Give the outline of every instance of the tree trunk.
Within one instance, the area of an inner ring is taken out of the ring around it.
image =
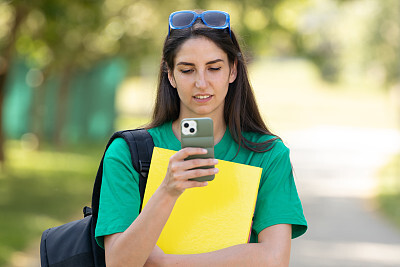
[[[7,44],[6,44],[2,58],[0,56],[0,163],[4,162],[5,160],[4,146],[5,138],[3,127],[3,108],[5,93],[5,88],[7,77],[9,73],[10,65],[12,61],[12,57],[14,50],[14,46],[16,39],[18,30],[21,23],[25,18],[27,14],[27,10],[22,7],[17,7],[16,10],[14,22],[11,28],[9,39]]]
[[[42,71],[43,78],[43,82],[39,86],[35,88],[33,98],[33,102],[31,110],[31,124],[29,128],[31,129],[38,139],[39,143],[38,149],[40,149],[42,144],[45,139],[45,127],[44,123],[45,119],[46,111],[45,109],[46,93],[49,87],[45,85],[50,75],[50,70],[47,68]]]
[[[5,161],[4,144],[5,140],[3,126],[3,107],[5,91],[5,80],[7,75],[7,71],[9,70],[5,70],[5,72],[0,73],[0,165]]]
[[[70,82],[72,75],[72,65],[67,65],[64,70],[61,77],[60,86],[58,97],[57,113],[55,129],[55,136],[54,140],[57,147],[60,148],[64,143],[62,136],[62,132],[65,126],[67,117],[68,105],[69,88]]]

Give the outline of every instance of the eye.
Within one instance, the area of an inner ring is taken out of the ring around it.
[[[221,69],[221,67],[216,67],[214,68],[210,68],[211,71],[217,71]]]
[[[184,69],[186,70],[182,70],[180,71],[184,74],[187,74],[193,72],[193,69]]]

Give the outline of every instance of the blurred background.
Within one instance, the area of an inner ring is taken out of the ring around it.
[[[228,1],[196,0],[82,0],[78,1],[50,0],[0,0],[0,266],[39,266],[39,245],[41,233],[46,229],[81,217],[81,207],[90,204],[93,181],[106,143],[113,131],[137,127],[147,122],[151,114],[163,42],[168,30],[167,19],[172,11],[187,9],[216,9],[230,12],[232,29],[239,34],[248,60],[251,79],[263,115],[270,128],[283,139],[290,148],[298,188],[310,230],[302,237],[293,241],[291,266],[400,266],[400,32],[400,2],[396,0],[232,0]]]

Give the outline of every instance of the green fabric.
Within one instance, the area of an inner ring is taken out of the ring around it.
[[[239,154],[234,158],[238,149],[238,145],[233,139],[228,129],[222,139],[215,147],[215,158],[263,168],[255,210],[250,242],[257,242],[257,236],[264,229],[275,224],[292,224],[292,239],[305,233],[307,226],[302,207],[295,184],[289,156],[289,149],[279,140],[275,141],[273,149],[264,153],[257,153],[241,148]],[[133,168],[128,146],[123,139],[118,138],[112,143],[105,155],[103,169],[103,180],[101,189],[99,215],[96,230],[96,239],[99,245],[103,247],[103,236],[125,231],[139,214],[140,198],[138,185],[139,175]],[[172,132],[172,123],[170,122],[158,127],[149,130],[154,142],[155,146],[176,151],[181,150],[180,142]],[[263,142],[274,137],[270,136],[246,132],[242,134],[251,142]]]

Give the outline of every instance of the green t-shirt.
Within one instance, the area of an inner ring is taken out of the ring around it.
[[[305,233],[307,226],[302,207],[295,184],[289,154],[289,150],[280,140],[276,140],[272,149],[263,153],[257,153],[241,148],[237,156],[238,145],[233,139],[228,129],[222,139],[214,148],[215,158],[263,168],[253,220],[250,242],[257,242],[259,233],[267,227],[278,224],[292,224],[292,239]],[[103,176],[101,189],[98,220],[95,233],[98,244],[103,247],[103,236],[125,231],[138,216],[141,201],[139,191],[139,175],[134,169],[131,162],[131,158],[128,146],[122,137],[114,140],[105,154],[103,166]],[[155,146],[176,151],[181,149],[180,141],[174,135],[172,129],[172,121],[161,126],[147,130],[153,138]],[[243,132],[244,137],[253,142],[263,142],[274,137],[255,133]]]

